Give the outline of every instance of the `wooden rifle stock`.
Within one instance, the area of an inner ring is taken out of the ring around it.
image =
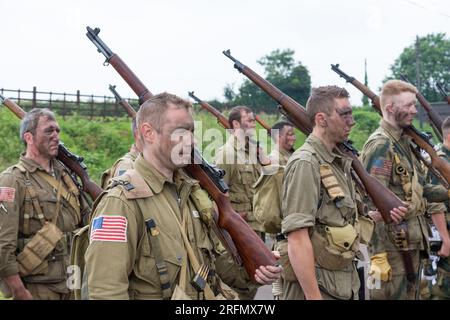
[[[115,97],[116,101],[122,106],[130,117],[133,118],[135,117],[136,112],[132,106],[126,100],[122,98],[116,90],[115,91],[116,86],[110,85],[109,84],[109,88]]]
[[[306,112],[303,106],[302,106],[255,72],[237,60],[233,58],[229,51],[222,52],[235,63],[234,67],[250,79],[254,83],[281,105],[284,112],[291,122],[307,136],[312,132],[312,126],[308,119]],[[353,159],[352,163],[352,167],[362,183],[365,189],[380,212],[383,218],[386,223],[391,223],[390,212],[392,209],[403,205],[402,201],[390,190],[385,187],[376,179],[370,176],[359,161],[357,157],[357,151],[349,143],[342,143],[337,146],[342,152]]]
[[[57,159],[66,167],[72,172],[76,174],[80,178],[82,185],[83,191],[87,192],[94,200],[103,192],[103,189],[91,180],[87,172],[87,168],[83,162],[83,158],[72,153],[60,142],[58,148],[58,152]],[[20,119],[25,118],[26,113],[22,108],[10,99],[6,99],[0,95],[0,102],[2,103]]]
[[[255,114],[255,119],[263,128],[267,130],[268,137],[269,136],[271,136],[271,128],[260,116],[256,115]]]
[[[259,237],[237,213],[232,209],[230,201],[227,195],[228,188],[219,189],[219,186],[226,185],[220,177],[217,177],[217,170],[207,165],[207,163],[198,152],[194,149],[192,163],[186,167],[186,171],[190,173],[193,178],[197,179],[202,187],[208,192],[219,207],[219,225],[231,235],[232,240],[248,274],[253,281],[257,267],[270,265],[274,266],[278,264],[271,251],[266,247],[264,243]],[[127,82],[135,93],[140,97],[148,96],[150,99],[152,95],[147,89],[130,69],[130,72],[123,75],[119,72],[122,77],[128,79]],[[128,70],[119,65],[115,70]],[[115,63],[123,63],[123,61],[116,58]],[[108,48],[102,41],[102,48]],[[211,171],[213,176],[211,178]]]
[[[443,184],[447,186],[450,184],[450,164],[444,160],[440,158],[429,141],[425,138],[423,136],[413,125],[403,130],[406,134],[411,137],[414,143],[429,154],[431,161],[431,166],[428,167],[433,171],[436,170],[438,171],[437,177],[441,177],[444,179]],[[339,65],[332,65],[332,70],[339,74],[343,78],[354,86],[370,99],[375,110],[382,116],[380,100],[379,97],[366,86],[354,78],[349,76],[339,69]],[[425,164],[428,164],[426,160],[425,161],[422,156],[421,159]]]
[[[441,117],[437,114],[429,103],[425,98],[419,91],[416,95],[416,97],[419,102],[425,110],[426,111],[430,121],[434,127],[438,134],[438,136],[441,142],[442,142],[442,125],[443,121]],[[411,84],[409,80],[405,75],[401,74],[400,77],[402,80]]]

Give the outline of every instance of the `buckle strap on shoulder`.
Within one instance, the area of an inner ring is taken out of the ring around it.
[[[29,227],[30,223],[30,219],[33,215],[33,208],[36,213],[38,218],[43,226],[45,222],[45,217],[44,215],[38,199],[38,195],[32,185],[29,173],[22,165],[18,164],[15,166],[24,174],[26,191],[25,196],[24,212],[23,216],[24,218],[22,232],[26,235],[30,234]]]

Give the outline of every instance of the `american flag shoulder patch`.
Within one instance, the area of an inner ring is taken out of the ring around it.
[[[391,176],[392,166],[392,161],[388,160],[379,159],[375,160],[372,167],[369,174],[378,175],[389,177]]]
[[[15,189],[10,187],[0,187],[0,202],[13,202],[15,197]]]
[[[90,242],[97,241],[122,242],[127,242],[127,218],[122,216],[114,215],[103,215],[93,219],[92,224],[90,238]]]

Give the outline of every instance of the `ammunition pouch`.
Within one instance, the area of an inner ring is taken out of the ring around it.
[[[315,260],[316,264],[321,267],[328,270],[335,271],[341,270],[349,266],[353,261],[355,259],[358,245],[358,234],[355,228],[350,223],[343,227],[337,227],[323,226],[323,228],[318,228],[314,230],[311,236],[311,242],[313,247]],[[319,229],[324,229],[324,235],[320,235]]]
[[[50,222],[46,222],[42,228],[28,241],[24,245],[23,250],[17,255],[17,261],[19,264],[19,273],[21,277],[25,277],[29,275],[36,275],[45,274],[48,272],[49,262],[60,260],[65,256],[63,252],[61,255],[50,255],[58,245],[63,246],[60,242],[61,238],[63,238],[63,234],[56,225]],[[67,244],[65,249],[67,251]]]
[[[342,200],[345,196],[345,195],[329,165],[327,164],[321,164],[319,169],[321,180],[331,200],[334,202],[339,206],[337,203]]]
[[[388,228],[389,231],[388,234],[392,241],[395,245],[398,250],[408,250],[409,248],[409,244],[408,227],[406,223],[402,221],[402,223],[395,225],[389,225]]]

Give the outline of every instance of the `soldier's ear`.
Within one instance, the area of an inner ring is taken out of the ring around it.
[[[26,143],[27,146],[29,146],[33,144],[33,134],[30,132],[25,132],[23,135],[23,139]]]
[[[394,113],[394,106],[392,102],[387,104],[386,103],[385,110],[389,113]]]
[[[315,115],[315,122],[319,127],[323,127],[323,128],[327,126],[327,120],[325,118],[325,114],[322,112],[320,112]]]
[[[151,143],[153,143],[155,139],[156,130],[148,123],[145,122],[140,126],[139,131],[145,145],[146,142]]]

